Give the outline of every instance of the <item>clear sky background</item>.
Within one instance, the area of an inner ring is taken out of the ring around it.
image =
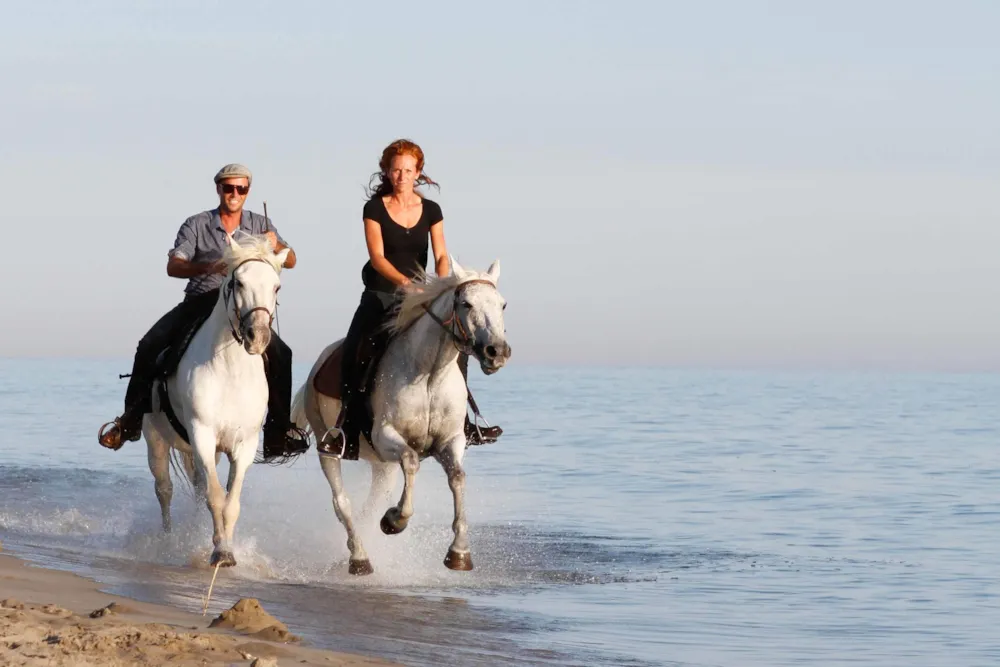
[[[386,143],[407,136],[424,146],[451,250],[464,263],[481,269],[499,257],[514,362],[656,364],[721,367],[800,367],[1000,370],[1000,3],[895,1],[779,2],[296,2],[71,1],[0,2],[0,204],[5,242],[0,356],[131,356],[136,342],[156,318],[180,299],[183,282],[165,275],[166,254],[183,219],[216,203],[211,176],[226,162],[243,161],[256,175],[247,206],[260,213],[262,201],[301,262],[284,276],[279,324],[298,361],[311,362],[324,345],[343,335],[359,298],[365,252],[361,216],[364,187]]]

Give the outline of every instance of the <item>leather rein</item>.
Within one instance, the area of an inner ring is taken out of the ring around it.
[[[268,314],[269,318],[269,327],[273,324],[274,318],[274,314],[265,307],[256,307],[249,310],[241,316],[234,297],[233,298],[234,288],[235,274],[238,269],[249,262],[261,262],[270,265],[269,261],[259,258],[252,258],[240,262],[230,273],[230,277],[225,286],[224,291],[224,302],[226,306],[226,313],[227,319],[233,338],[238,344],[243,345],[245,341],[233,324],[233,319],[230,315],[228,308],[230,299],[232,298],[232,314],[236,319],[239,325],[239,331],[242,331],[245,320],[251,316],[257,311],[262,311]]]
[[[474,356],[474,348],[471,344],[472,337],[465,329],[457,315],[458,303],[463,289],[469,285],[484,284],[496,289],[496,285],[491,281],[483,279],[474,279],[460,284],[455,290],[451,317],[443,320],[431,310],[431,304],[423,304],[423,308],[428,316],[446,332],[455,343],[460,352]]]

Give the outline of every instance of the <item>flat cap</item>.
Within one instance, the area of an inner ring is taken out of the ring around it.
[[[214,181],[218,183],[225,179],[236,178],[248,178],[248,184],[252,182],[252,175],[249,169],[244,165],[236,163],[232,163],[226,165],[219,170],[215,176]]]

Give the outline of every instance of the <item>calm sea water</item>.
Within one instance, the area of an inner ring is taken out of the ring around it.
[[[404,534],[386,538],[372,525],[364,532],[377,574],[359,579],[346,575],[347,549],[314,453],[282,469],[255,465],[249,473],[237,537],[238,568],[221,572],[211,608],[216,613],[242,596],[254,596],[312,645],[380,655],[411,665],[639,665],[756,666],[810,665],[963,666],[1000,664],[1000,521],[1000,411],[1000,376],[960,375],[788,374],[589,369],[526,368],[513,365],[490,379],[473,373],[472,384],[487,415],[507,428],[499,444],[471,449],[467,457],[469,518],[475,571],[452,573],[441,565],[450,539],[450,494],[437,463],[426,460],[416,481],[416,515]],[[210,537],[208,515],[175,485],[175,533],[163,537],[142,441],[115,453],[97,446],[96,429],[120,410],[127,361],[0,360],[0,537],[8,550],[46,565],[69,569],[104,582],[107,590],[197,611],[207,586]],[[351,490],[363,492],[368,468],[356,463],[347,471]]]

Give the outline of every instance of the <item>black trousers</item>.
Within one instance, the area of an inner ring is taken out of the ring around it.
[[[366,289],[361,295],[361,299],[344,339],[344,350],[340,365],[340,376],[342,404],[341,413],[344,419],[342,426],[348,437],[348,442],[355,442],[358,425],[352,417],[361,405],[365,395],[365,390],[363,378],[371,362],[372,354],[378,345],[384,345],[389,333],[383,325],[387,322],[393,303],[387,297],[385,301],[376,293]]]
[[[195,295],[187,295],[184,300],[160,318],[139,341],[134,358],[132,372],[125,398],[125,409],[121,417],[122,432],[125,437],[139,435],[143,416],[152,410],[152,386],[157,374],[157,359],[161,352],[172,344],[193,321],[206,318],[211,314],[219,297],[219,289]],[[292,389],[292,350],[272,331],[270,343],[264,354],[266,375],[269,390],[268,413],[264,425],[265,435],[271,432],[283,434],[290,424],[290,413]]]

